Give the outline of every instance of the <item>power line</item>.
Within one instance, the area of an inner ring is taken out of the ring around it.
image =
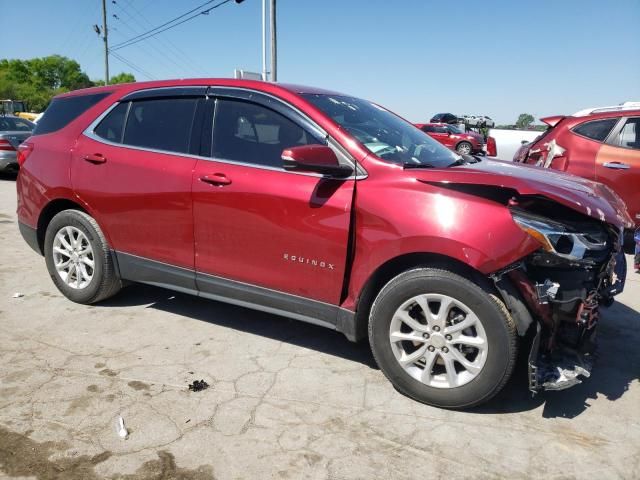
[[[199,6],[161,25],[144,33],[131,38],[128,40],[113,46],[113,49],[120,49],[134,44],[163,32],[187,22],[201,15],[207,15],[212,10],[232,1],[230,0],[224,0],[217,4],[207,9],[201,11],[177,23],[173,23],[209,4],[213,3],[216,0],[210,0],[205,2]]]
[[[179,65],[171,58],[158,49],[155,44],[150,43],[146,45],[144,44],[138,46],[144,51],[144,53],[147,55],[157,63],[162,65],[167,70],[175,73],[169,73],[174,76],[176,72],[178,77],[182,76],[181,73],[184,69],[184,67]],[[130,31],[136,33],[136,30],[132,27],[122,18],[116,15],[113,15],[116,21],[120,22],[121,25],[125,27]],[[158,52],[157,54],[151,50],[152,49]],[[147,48],[148,45],[151,49]]]
[[[186,52],[177,45],[161,36],[153,37],[166,48],[172,51],[175,59],[188,66],[191,71],[197,75],[201,75],[202,69],[200,64],[196,61]],[[133,4],[132,0],[124,0],[127,4],[140,19],[144,22],[145,26],[144,26],[135,18],[127,12],[125,11],[141,30],[142,32],[146,28],[153,28],[153,24],[142,12],[137,6]]]
[[[149,46],[161,56],[160,60],[164,62],[165,60],[176,66],[179,72],[178,77],[184,76],[184,71],[186,70],[197,75],[199,74],[193,66],[193,62],[186,58],[186,54],[180,52],[176,53],[177,49],[171,49],[172,45],[161,37],[153,37],[160,45],[150,42]],[[146,28],[118,1],[112,0],[113,4],[134,23],[137,28],[134,28],[121,17],[117,17],[117,20],[123,23],[129,30],[135,34]],[[134,10],[148,23],[149,23],[128,0],[126,0],[130,7]],[[162,50],[158,47],[162,47]]]
[[[141,68],[136,66],[126,59],[120,55],[114,52],[110,51],[110,54],[114,57],[119,60],[126,65],[130,67],[130,68],[144,76],[150,80],[155,80],[155,78],[147,72]]]

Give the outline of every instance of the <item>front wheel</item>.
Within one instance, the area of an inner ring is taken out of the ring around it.
[[[422,268],[402,273],[389,282],[379,293],[372,306],[369,325],[369,339],[374,356],[383,373],[399,391],[421,402],[441,407],[452,408],[470,407],[485,402],[499,392],[511,375],[517,354],[517,337],[515,324],[503,303],[488,290],[457,274],[445,270]]]
[[[116,294],[122,286],[117,273],[112,253],[105,238],[96,221],[86,213],[76,210],[64,210],[53,217],[46,230],[44,248],[46,264],[50,275],[57,288],[68,298],[76,303],[89,304],[98,302]]]
[[[469,155],[471,154],[473,150],[472,145],[468,142],[461,142],[456,146],[456,151],[460,154],[465,155]]]

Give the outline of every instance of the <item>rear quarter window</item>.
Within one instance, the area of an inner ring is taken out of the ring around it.
[[[121,103],[114,107],[100,123],[94,131],[95,134],[106,140],[116,143],[121,143],[123,134],[124,125],[129,104],[128,101],[124,103]]]
[[[609,134],[618,121],[618,118],[607,118],[609,119],[604,119],[585,122],[573,128],[572,131],[577,134],[599,142],[603,142]]]
[[[60,130],[66,126],[80,115],[103,99],[108,96],[112,92],[103,92],[94,94],[57,98],[53,99],[34,129],[33,135],[48,134]]]

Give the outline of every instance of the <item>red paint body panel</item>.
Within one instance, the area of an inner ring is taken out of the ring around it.
[[[193,195],[195,225],[196,271],[257,285],[338,305],[344,277],[354,180],[327,180],[314,176],[205,160],[199,160],[194,174]],[[200,181],[201,176],[222,173],[232,182],[228,185],[219,187]]]
[[[443,171],[432,170],[420,171],[406,171],[399,167],[384,165],[385,171],[370,171],[370,177],[358,183],[355,222],[356,230],[355,253],[348,297],[343,306],[352,310],[370,274],[386,262],[406,254],[427,252],[453,258],[483,273],[488,274],[505,267],[541,247],[514,224],[508,210],[498,203],[425,183],[417,178],[437,180]]]
[[[161,262],[192,269],[194,265],[193,217],[191,195],[192,173],[197,160],[191,157],[138,150],[98,142],[81,135],[72,155],[71,182],[78,199],[90,208],[92,214],[103,230],[109,233],[110,244],[115,250],[156,260]],[[87,154],[100,154],[106,159],[105,163],[95,164],[82,159]]]
[[[547,157],[550,142],[554,141],[566,151],[554,158],[549,166],[551,169],[563,171],[591,180],[601,182],[611,188],[624,201],[633,224],[640,227],[640,198],[638,186],[640,182],[640,150],[609,145],[577,134],[572,129],[584,123],[602,119],[628,117],[640,117],[640,110],[628,110],[610,111],[575,117],[554,116],[540,119],[553,128],[534,142],[522,146],[514,156],[514,161],[534,165],[543,165]],[[609,169],[603,166],[607,162],[625,162],[630,168],[626,170]],[[634,225],[626,225],[628,229]]]
[[[476,164],[444,169],[405,169],[377,158],[339,126],[298,94],[302,92],[317,93],[317,89],[252,81],[224,79],[195,79],[127,84],[90,90],[114,92],[56,133],[31,137],[34,148],[18,176],[19,221],[35,228],[46,204],[58,198],[73,199],[96,218],[113,249],[158,261],[353,309],[368,279],[381,265],[399,256],[415,253],[433,253],[458,260],[485,274],[501,269],[539,248],[539,244],[516,226],[507,207],[499,203],[446,188],[450,183],[506,186],[524,195],[544,195],[560,203],[605,220],[620,227],[627,219],[618,198],[602,185],[569,176],[505,163],[484,160]],[[83,136],[82,131],[119,98],[141,89],[175,86],[207,86],[244,88],[270,94],[301,111],[320,126],[367,172],[356,180],[332,180],[270,168],[260,168],[184,155],[160,153],[102,143]],[[97,164],[84,161],[84,155],[102,154],[108,161]],[[199,180],[203,177],[225,180],[216,184]],[[348,248],[350,237],[355,245],[350,259]]]

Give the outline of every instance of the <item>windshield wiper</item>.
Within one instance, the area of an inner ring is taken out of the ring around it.
[[[479,157],[474,155],[462,155],[460,159],[456,160],[447,166],[448,168],[458,166],[476,163],[477,163],[483,160]]]
[[[416,163],[410,163],[407,162],[403,163],[403,168],[407,169],[422,168],[436,168],[435,166],[430,164]]]
[[[448,165],[447,164],[447,168],[452,167],[464,165],[471,163],[463,159],[458,159]]]

